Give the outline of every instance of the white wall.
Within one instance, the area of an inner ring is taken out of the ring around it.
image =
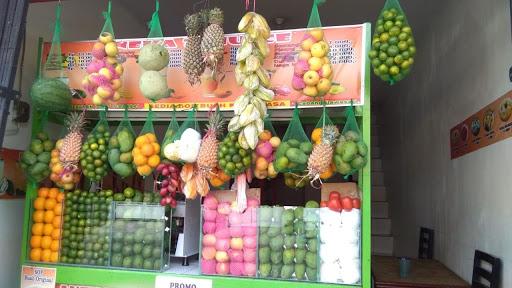
[[[435,256],[467,281],[471,279],[474,249],[479,249],[501,258],[503,265],[502,287],[512,287],[512,210],[510,206],[512,181],[510,166],[512,162],[512,139],[505,140],[454,160],[450,160],[449,141],[449,131],[451,127],[510,90],[512,86],[508,79],[508,70],[511,64],[512,54],[509,0],[482,1],[474,0],[462,1],[442,1],[433,13],[424,17],[428,30],[417,36],[418,53],[412,74],[405,80],[395,86],[375,91],[382,100],[379,118],[383,128],[379,131],[384,157],[385,175],[389,191],[396,255],[416,256],[420,225],[435,229]]]

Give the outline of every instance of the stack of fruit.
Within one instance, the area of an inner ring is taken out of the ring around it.
[[[118,53],[118,48],[116,43],[112,34],[108,32],[102,32],[97,41],[93,46],[92,52],[93,60],[87,67],[87,75],[82,82],[82,86],[88,95],[92,96],[93,104],[100,105],[110,100],[117,101],[122,97],[118,90],[121,88],[122,84],[121,77],[123,73],[123,66],[117,61]]]
[[[219,164],[220,168],[224,171],[229,175],[233,177],[243,173],[246,169],[250,167],[251,163],[251,154],[250,150],[241,147],[240,141],[238,141],[239,137],[238,138],[239,134],[235,132],[229,132],[220,144],[218,154]]]
[[[142,176],[147,176],[151,174],[153,170],[160,164],[160,146],[154,133],[147,133],[138,136],[135,140],[135,146],[132,151],[133,163],[136,165],[138,174]]]
[[[163,98],[170,97],[172,90],[168,88],[166,71],[158,72],[164,69],[166,69],[169,63],[169,54],[167,48],[163,45],[155,43],[150,43],[143,46],[139,53],[138,59],[138,63],[144,71],[141,76],[139,82],[139,87],[144,97],[152,101],[156,101]]]
[[[257,268],[256,264],[257,258],[257,210],[259,206],[259,201],[254,198],[249,198],[247,202],[248,207],[244,213],[239,213],[231,208],[236,208],[236,202],[220,202],[210,193],[205,199],[203,205],[202,247],[201,254],[201,270],[202,274],[213,274],[255,277]]]
[[[331,63],[328,56],[329,50],[329,46],[327,42],[324,38],[324,34],[322,28],[315,28],[307,31],[300,45],[301,49],[299,53],[297,62],[294,69],[294,75],[292,81],[292,86],[295,90],[300,91],[305,95],[311,97],[323,96],[329,92],[332,85],[331,81],[333,76]]]
[[[135,171],[134,170],[133,161],[132,150],[134,146],[135,136],[132,131],[126,127],[121,127],[117,132],[117,133],[110,138],[108,148],[108,161],[112,170],[123,178],[133,175]]]
[[[365,166],[367,162],[368,150],[367,145],[363,141],[361,136],[358,132],[351,130],[345,132],[339,137],[334,154],[334,162],[337,170],[340,174],[345,175],[349,175],[361,169]]]
[[[315,145],[319,144],[322,142],[323,128],[318,127],[320,128],[315,128],[312,132],[311,136],[311,140],[314,146]],[[330,179],[336,171],[336,167],[333,160],[332,160],[330,165],[329,166],[325,171],[320,174],[320,178],[323,180]]]
[[[52,188],[40,187],[37,192],[38,196],[33,203],[32,226],[31,230],[29,259],[32,261],[53,262],[58,262],[59,258],[60,241],[61,237],[62,206],[64,199],[64,194],[57,189],[59,188]]]
[[[122,204],[118,203],[116,206],[116,218],[112,225],[112,249],[111,266],[129,268],[149,270],[161,270],[163,267],[163,256],[165,221],[164,223],[165,209],[159,205],[146,204],[145,206],[130,204]]]
[[[54,148],[54,142],[50,140],[47,134],[43,132],[41,132],[36,135],[36,137],[31,141],[29,149],[23,152],[21,159],[21,166],[29,178],[36,182],[40,182],[49,176],[51,171],[47,168],[51,160],[51,155],[50,151]]]
[[[113,193],[112,190],[103,190],[96,193],[77,189],[73,191],[67,192],[65,201],[63,233],[62,238],[61,257],[60,261],[63,263],[87,265],[108,266],[109,253],[110,249],[110,223],[109,216]]]
[[[257,179],[274,178],[278,175],[274,167],[273,163],[274,159],[274,155],[278,147],[281,143],[280,138],[276,135],[272,135],[272,132],[268,130],[264,130],[259,136],[259,140],[253,157],[254,165],[255,165],[254,174]]]
[[[109,128],[107,122],[100,120],[100,121],[93,130],[87,137],[87,141],[82,146],[80,154],[80,164],[85,176],[94,181],[99,181],[108,173],[108,143],[110,136]]]
[[[393,83],[401,80],[408,74],[414,62],[414,57],[416,53],[415,43],[412,34],[412,30],[407,21],[401,9],[393,8],[382,10],[378,19],[372,42],[372,47],[369,53],[374,73],[384,81]]]
[[[317,213],[316,209],[312,209],[301,207],[289,208],[285,209],[279,206],[270,207],[266,206],[260,208],[259,222],[260,227],[259,246],[259,275],[263,278],[277,278],[316,281],[317,277],[317,230],[318,218],[314,217]],[[308,202],[307,207],[315,205]]]
[[[158,193],[148,192],[143,192],[138,190],[131,187],[127,187],[121,192],[116,192],[113,196],[113,200],[117,202],[128,203],[147,203],[156,204],[160,202],[161,198]]]
[[[274,166],[277,171],[296,170],[303,170],[299,168],[305,168],[308,161],[309,156],[313,149],[313,145],[308,141],[301,142],[298,140],[292,138],[282,142],[277,151],[275,157],[276,158]]]
[[[160,201],[160,206],[165,206],[169,205],[170,207],[175,208],[177,204],[176,197],[176,193],[181,190],[180,167],[172,163],[165,161],[157,166],[156,170],[159,174],[157,177],[158,181],[157,182],[159,193],[162,198]]]
[[[59,187],[65,190],[73,190],[76,184],[80,183],[81,175],[81,170],[77,167],[69,167],[66,170],[60,160],[60,152],[62,148],[64,141],[65,140],[61,139],[56,142],[55,148],[51,152],[50,168],[51,172],[50,179]]]

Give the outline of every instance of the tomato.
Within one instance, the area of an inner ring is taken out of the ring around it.
[[[354,209],[360,209],[361,207],[361,202],[359,198],[353,198],[352,201],[352,205]]]
[[[336,199],[340,199],[341,197],[340,198],[340,193],[337,191],[331,191],[329,195],[329,200],[330,200],[334,198]]]
[[[336,212],[341,212],[342,210],[342,206],[338,198],[333,198],[329,200],[327,204],[329,209]]]
[[[324,207],[328,207],[328,201],[321,201],[320,203],[320,207],[323,208]]]
[[[344,211],[350,212],[351,211],[353,207],[352,203],[352,199],[348,197],[344,197],[340,200],[341,204],[341,205]]]

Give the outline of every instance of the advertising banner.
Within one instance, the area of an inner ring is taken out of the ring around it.
[[[20,288],[54,288],[56,279],[56,269],[54,268],[37,267],[31,266],[22,266],[21,277],[21,283]]]

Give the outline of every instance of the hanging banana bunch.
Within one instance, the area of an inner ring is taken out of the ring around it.
[[[229,131],[237,132],[240,131],[238,141],[240,145],[243,149],[255,149],[258,141],[258,136],[264,129],[264,124],[263,120],[267,113],[267,109],[266,102],[271,101],[274,97],[274,92],[270,89],[270,75],[263,67],[264,60],[269,55],[269,48],[266,40],[270,37],[270,29],[264,17],[254,12],[247,12],[238,24],[238,30],[245,33],[245,34],[236,56],[237,65],[235,69],[235,75],[237,83],[245,89],[244,93],[237,98],[234,103],[234,116],[231,120],[228,126]]]

